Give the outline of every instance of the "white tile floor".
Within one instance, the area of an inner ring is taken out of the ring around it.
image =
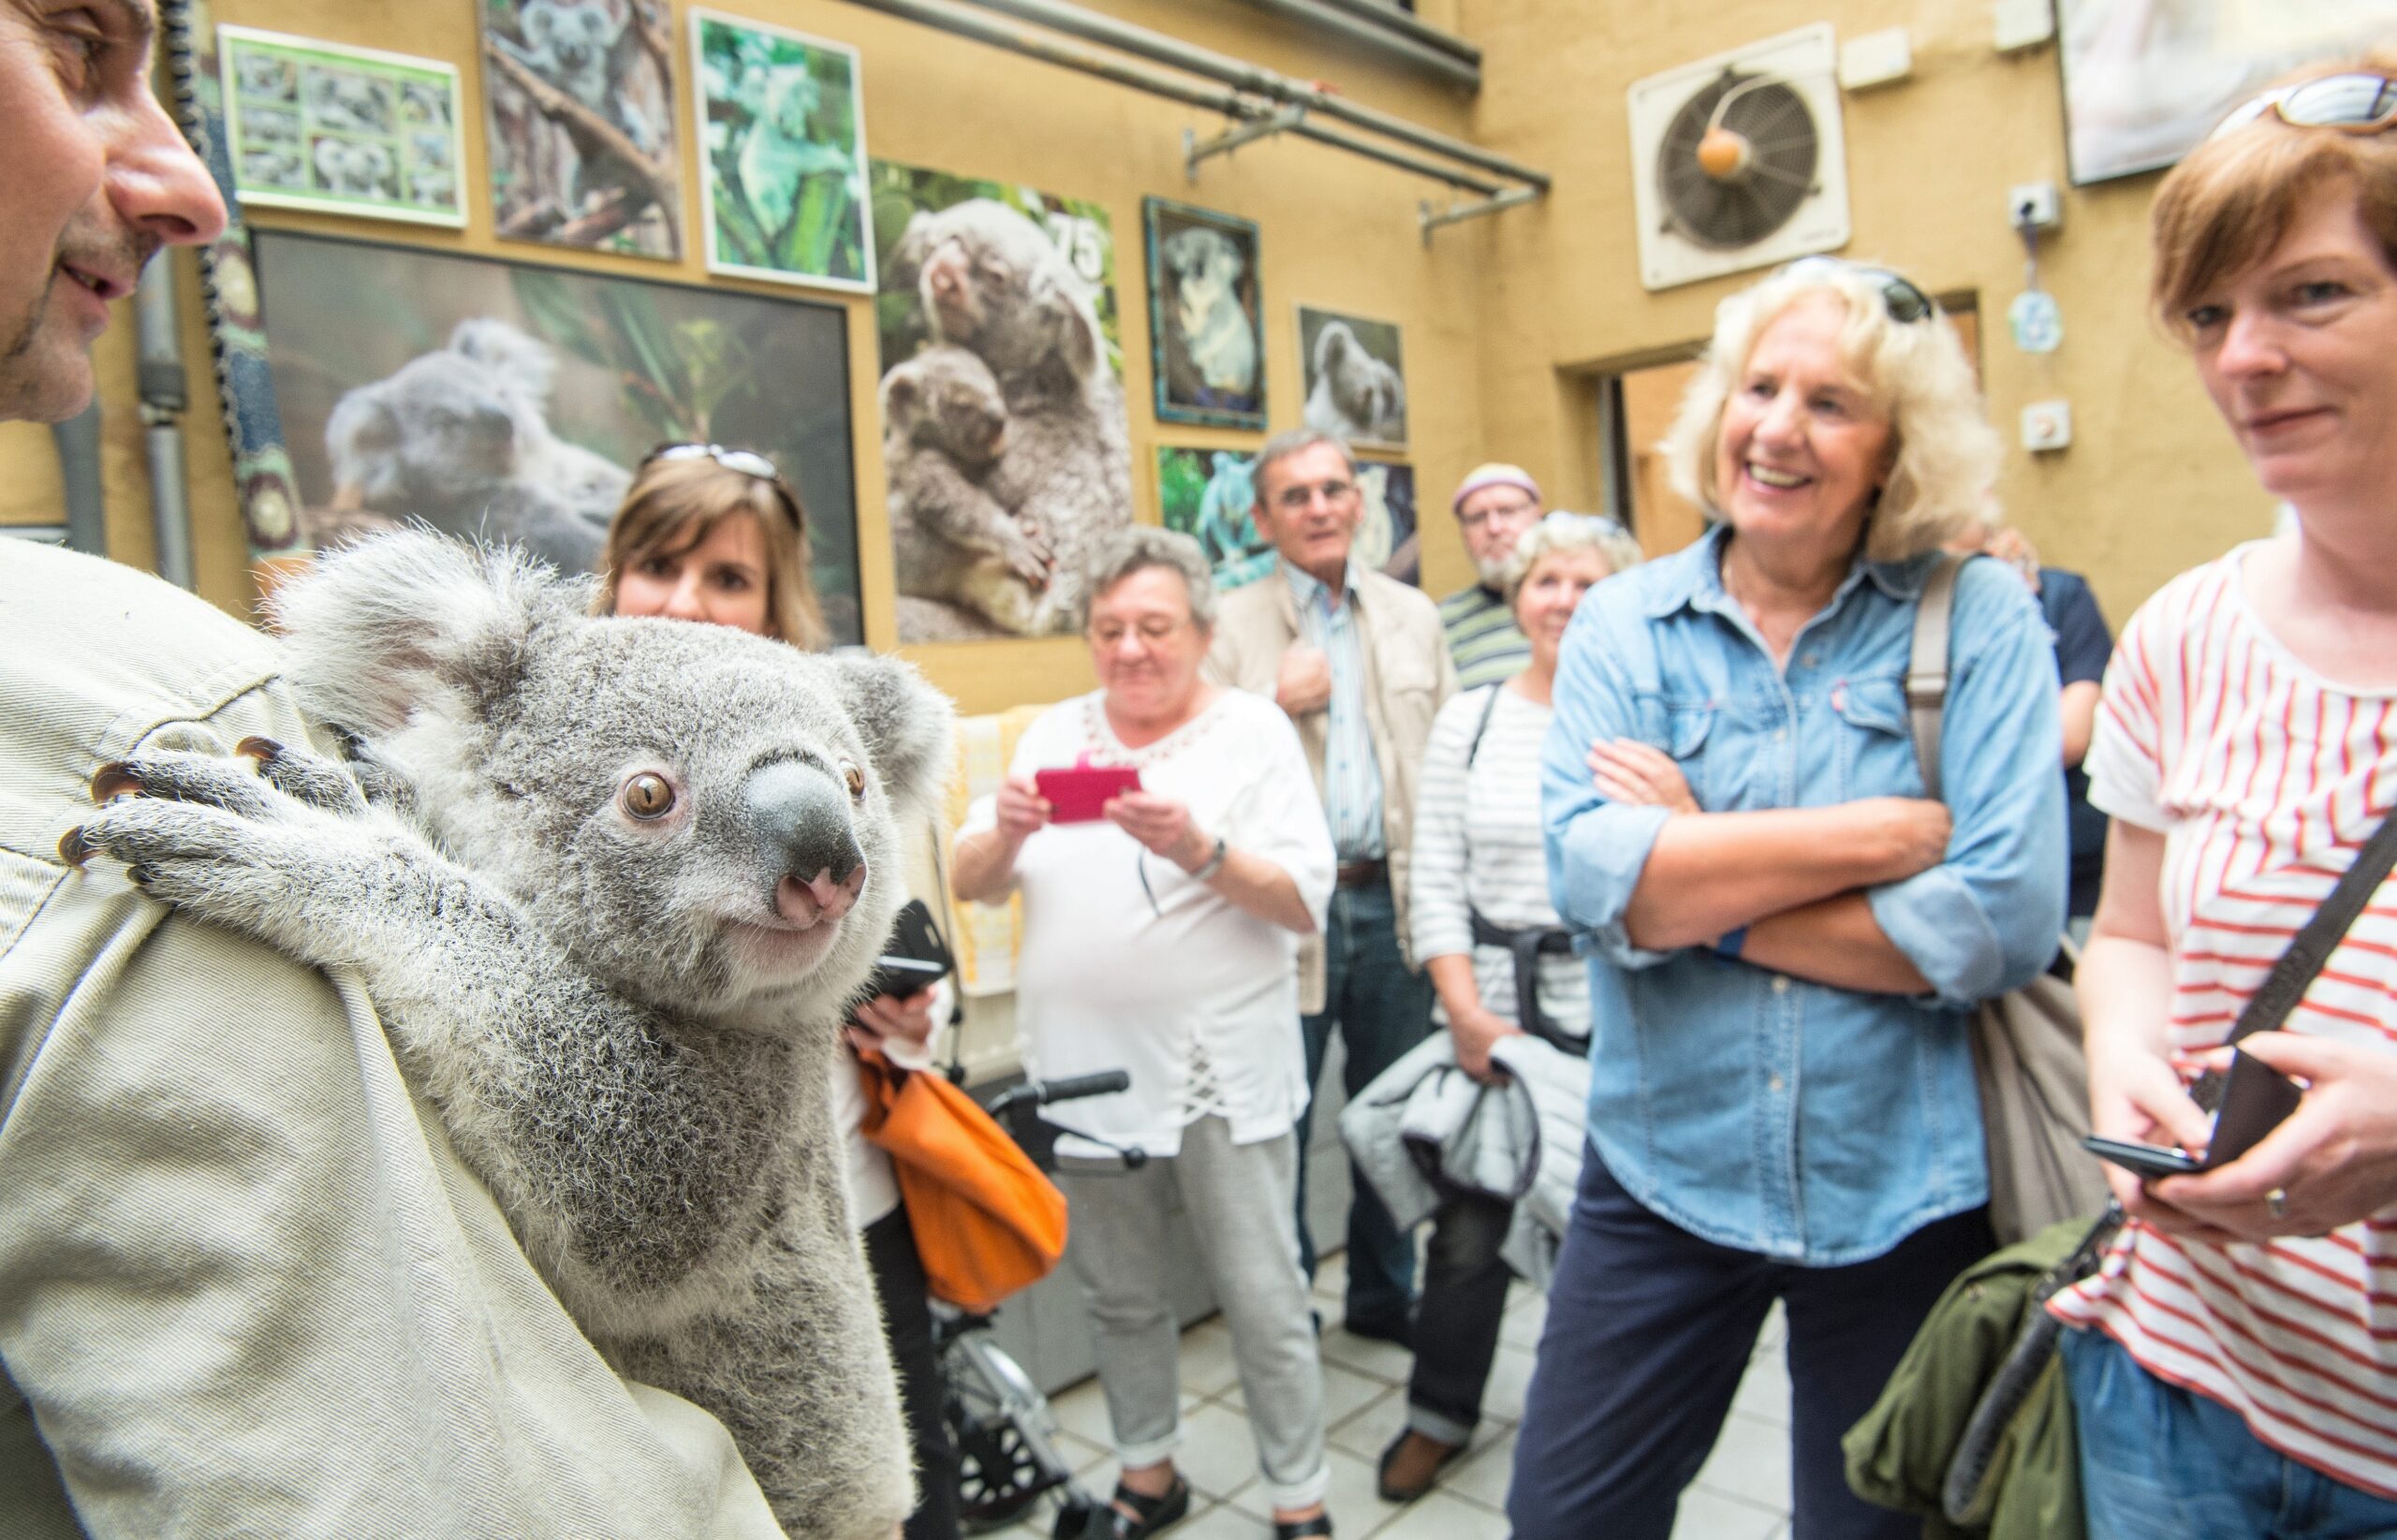
[[[1351,1336],[1336,1327],[1345,1281],[1341,1256],[1326,1258],[1315,1288],[1326,1327],[1322,1340],[1331,1479],[1328,1506],[1342,1540],[1505,1540],[1504,1497],[1545,1299],[1520,1283],[1514,1287],[1475,1446],[1423,1499],[1404,1507],[1382,1502],[1375,1492],[1375,1459],[1403,1424],[1408,1354],[1393,1346]],[[1787,1540],[1790,1503],[1787,1443],[1788,1390],[1778,1312],[1769,1320],[1717,1447],[1682,1503],[1674,1540]],[[1177,1540],[1262,1540],[1272,1530],[1225,1327],[1217,1316],[1184,1332],[1181,1358],[1184,1441],[1177,1461],[1195,1490],[1191,1516],[1169,1532]],[[1104,1401],[1095,1380],[1052,1398],[1064,1445],[1077,1460],[1079,1482],[1096,1496],[1111,1491],[1114,1475]],[[1048,1540],[1052,1514],[1045,1503],[1031,1519],[998,1533],[1006,1540]]]

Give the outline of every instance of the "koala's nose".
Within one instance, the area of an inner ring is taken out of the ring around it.
[[[744,798],[771,870],[777,874],[772,902],[785,919],[802,926],[843,917],[860,897],[866,875],[866,860],[856,841],[845,789],[824,769],[786,759],[764,767],[750,776]]]

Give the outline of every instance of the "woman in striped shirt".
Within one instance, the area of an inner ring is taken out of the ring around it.
[[[2295,508],[2296,529],[2183,575],[2133,617],[2110,668],[2089,765],[2093,802],[2113,817],[2103,894],[2082,969],[2095,1124],[2101,1135],[2202,1149],[2211,1133],[2184,1081],[2211,1063],[2249,996],[2397,800],[2397,56],[2330,70],[2247,103],[2163,183],[2154,211],[2154,299],[2267,491]],[[2057,1300],[2076,1406],[2090,1531],[2107,1537],[2397,1533],[2397,908],[2384,892],[2350,930],[2282,1032],[2247,1037],[2241,1047],[2310,1086],[2298,1112],[2245,1157],[2202,1177],[2110,1180],[2132,1218],[2097,1277]]]
[[[1512,931],[1560,925],[1550,899],[1540,819],[1538,758],[1552,715],[1551,699],[1559,644],[1581,598],[1595,583],[1640,561],[1638,543],[1614,521],[1557,511],[1523,531],[1506,567],[1505,598],[1530,648],[1530,662],[1509,679],[1465,691],[1445,702],[1429,733],[1417,804],[1410,903],[1412,939],[1436,990],[1435,1013],[1453,1036],[1459,1065],[1477,1078],[1505,1078],[1490,1058],[1493,1043],[1525,1030],[1511,951],[1476,937],[1474,920]],[[1496,1349],[1510,1270],[1500,1255],[1514,1205],[1457,1190],[1436,1210],[1428,1249],[1405,1427],[1379,1459],[1377,1489],[1386,1502],[1410,1502],[1429,1489],[1439,1470],[1464,1450],[1474,1431]],[[1590,1023],[1585,964],[1565,952],[1538,958],[1535,992],[1542,1022],[1551,1033],[1586,1045]]]

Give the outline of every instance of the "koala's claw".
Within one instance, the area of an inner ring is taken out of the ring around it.
[[[71,828],[61,836],[57,848],[59,856],[69,865],[80,870],[83,868],[96,850],[87,838],[83,828],[80,825]]]
[[[143,794],[147,789],[134,767],[125,760],[106,762],[96,770],[90,782],[89,794],[93,801],[103,804],[122,796]]]
[[[286,751],[278,741],[260,735],[244,737],[236,746],[235,753],[253,758],[262,767],[272,763],[284,755]]]
[[[258,775],[269,785],[287,795],[323,811],[346,814],[365,811],[369,799],[361,787],[362,775],[356,776],[334,762],[287,748],[272,740],[256,737],[244,739],[236,749],[257,761]]]

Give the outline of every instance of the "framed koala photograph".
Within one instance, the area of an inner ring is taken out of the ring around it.
[[[1407,441],[1406,403],[1400,327],[1394,324],[1301,304],[1297,309],[1305,400],[1301,419],[1308,428],[1339,435],[1357,447],[1390,450],[1404,449]]]
[[[1131,465],[1118,317],[1111,222],[1104,206],[1022,186],[876,160],[872,163],[883,456],[903,644],[1066,635],[1075,627],[1085,561],[1101,535],[1131,519]]]
[[[859,292],[875,289],[859,56],[855,49],[778,27],[696,9],[690,21],[699,83],[693,94],[694,125],[703,156],[702,223],[707,266],[713,271]]]
[[[317,550],[357,534],[417,521],[453,536],[509,542],[567,574],[596,570],[607,527],[640,460],[662,442],[712,442],[762,453],[786,475],[805,511],[814,583],[834,642],[861,643],[846,324],[839,305],[280,231],[254,231],[260,286],[269,312],[268,363],[300,490],[301,528]]]
[[[1191,535],[1199,544],[1218,592],[1240,588],[1271,573],[1277,558],[1273,546],[1257,532],[1254,522],[1254,457],[1238,451],[1160,446],[1155,451],[1158,503],[1165,527]],[[1412,585],[1420,583],[1414,476],[1410,465],[1363,461],[1358,470],[1363,514],[1352,550],[1358,563]]]
[[[672,44],[668,0],[479,0],[489,160],[497,235],[506,239],[672,259],[682,256],[682,198],[673,97]]]
[[[1151,196],[1143,200],[1156,418],[1161,421],[1262,431],[1267,425],[1258,228],[1254,223]]]
[[[444,61],[349,47],[228,24],[217,28],[228,156],[243,203],[458,227],[466,223],[459,185],[462,142],[459,72]]]

